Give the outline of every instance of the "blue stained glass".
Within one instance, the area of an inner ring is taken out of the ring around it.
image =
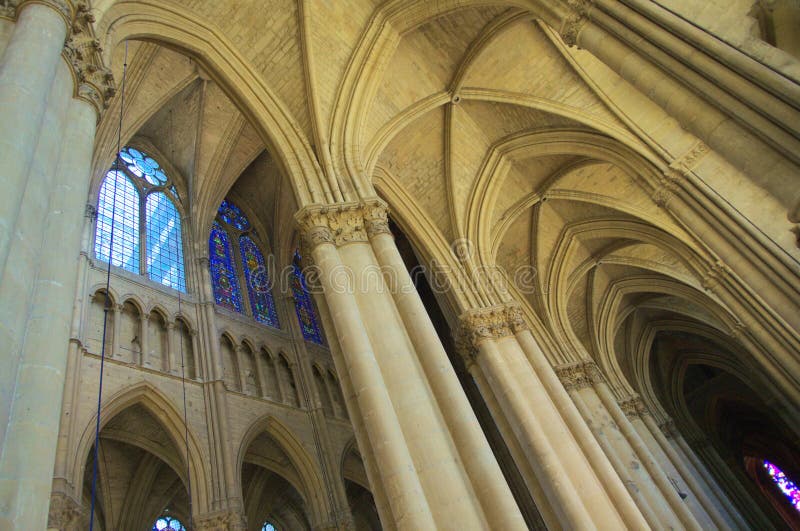
[[[131,181],[120,171],[112,170],[107,173],[100,190],[98,201],[95,247],[95,256],[100,260],[108,262],[110,257],[111,264],[123,268],[134,273],[139,273],[139,243],[140,239],[139,210],[139,194]],[[113,244],[112,241],[112,215],[113,217]]]
[[[227,234],[218,222],[214,220],[209,239],[210,268],[216,304],[237,312],[242,312],[241,294],[232,259],[231,245]]]
[[[146,216],[146,265],[149,278],[162,284],[185,292],[184,264],[182,251],[180,215],[171,200],[163,192],[154,192],[147,196],[145,208]]]
[[[786,476],[784,472],[776,466],[767,460],[763,461],[763,465],[769,476],[776,485],[786,497],[793,507],[800,513],[800,488]]]
[[[269,523],[270,522],[265,522],[262,527],[261,530],[262,531],[276,531],[276,529],[273,524]]]
[[[178,520],[174,518],[167,516],[162,517],[158,518],[153,526],[152,531],[186,531],[185,526]]]
[[[238,229],[243,231],[249,228],[249,222],[241,209],[225,198],[220,205],[218,212],[219,215],[222,220]]]
[[[277,328],[280,327],[271,289],[272,287],[264,260],[263,255],[253,240],[247,235],[242,235],[239,240],[239,245],[251,307],[255,320]]]
[[[137,176],[145,179],[151,184],[155,186],[164,185],[167,181],[167,177],[160,165],[151,157],[141,151],[131,147],[125,147],[119,154],[120,158],[126,163],[128,169]]]
[[[322,345],[323,343],[321,332],[319,327],[312,300],[306,286],[305,277],[300,267],[300,257],[299,252],[295,252],[293,263],[293,268],[290,280],[295,304],[295,309],[304,339]]]

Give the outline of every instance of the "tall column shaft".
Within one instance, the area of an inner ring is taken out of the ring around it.
[[[4,192],[0,196],[0,271],[4,271],[11,245],[13,232],[20,209],[29,171],[34,155],[48,99],[67,34],[67,25],[63,16],[50,6],[38,3],[29,3],[22,7],[9,42],[0,62],[0,164],[3,169]]]
[[[79,100],[70,100],[61,152],[49,194],[49,203],[43,225],[44,229],[42,248],[24,340],[14,402],[0,464],[0,498],[4,511],[3,518],[21,528],[39,529],[45,528],[58,435],[62,395],[72,314],[72,301],[77,280],[83,208],[88,188],[96,115],[88,104]]]
[[[581,415],[533,336],[517,308],[512,308],[511,313],[511,324],[516,338],[532,368],[541,380],[546,390],[583,451],[588,461],[602,483],[617,509],[629,527],[641,528],[645,525],[644,516],[635,503],[617,473]]]
[[[400,315],[417,352],[418,356],[446,422],[450,429],[466,470],[475,488],[489,524],[494,528],[511,529],[524,528],[524,521],[496,460],[459,383],[442,344],[409,275],[384,219],[378,217],[368,226],[374,251],[385,273],[392,276],[389,282]]]
[[[381,463],[380,473],[382,485],[386,493],[395,525],[399,527],[433,529],[436,525],[405,440],[382,374],[361,316],[341,259],[329,235],[323,233],[318,243],[312,250],[313,260],[320,270],[320,279],[348,372],[351,379],[361,415],[377,462]]]

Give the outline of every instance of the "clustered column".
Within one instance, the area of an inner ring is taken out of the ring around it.
[[[9,6],[3,13],[16,15],[16,23],[0,63],[0,165],[3,169],[4,188],[0,203],[0,361],[3,367],[0,390],[0,528],[45,529],[57,439],[73,298],[78,272],[78,254],[83,206],[88,190],[94,136],[97,121],[114,89],[110,72],[104,67],[91,28],[92,17],[85,5],[75,7],[67,0],[20,1],[15,11]]]
[[[379,503],[380,518],[387,528],[525,529],[524,522],[482,433],[475,429],[477,422],[457,382],[440,342],[402,263],[387,226],[385,203],[375,201],[306,207],[297,214],[324,296],[326,318],[333,326],[339,348],[334,348],[335,362],[345,390],[348,412],[356,430],[371,484]]]
[[[608,462],[596,447],[596,443],[583,422],[576,423],[576,413],[546,360],[540,363],[540,352],[521,317],[518,307],[510,305],[468,311],[462,316],[461,351],[469,371],[475,379],[512,452],[547,523],[551,526],[580,529],[602,527],[647,528],[647,523],[617,476],[610,471]]]

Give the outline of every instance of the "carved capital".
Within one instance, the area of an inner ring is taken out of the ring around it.
[[[489,339],[495,339],[511,335],[512,331],[508,323],[506,307],[501,306],[489,308],[468,311],[461,316],[461,335],[465,343],[476,348],[481,341]]]
[[[388,221],[388,208],[383,201],[377,201],[365,204],[364,213],[365,226],[368,237],[371,238],[380,234],[391,234]]]
[[[580,32],[590,18],[590,13],[595,0],[567,0],[567,3],[571,9],[570,13],[564,20],[560,33],[561,37],[565,44],[571,47],[576,46]]]
[[[243,531],[247,529],[245,518],[239,511],[233,510],[225,510],[200,516],[194,518],[194,531]]]
[[[555,372],[564,387],[568,390],[576,390],[592,386],[591,380],[586,374],[584,368],[586,364],[579,362],[559,366],[555,368]]]
[[[633,419],[643,414],[648,412],[646,407],[641,399],[638,395],[632,395],[618,402],[621,409],[629,419]]]
[[[76,81],[75,96],[86,101],[95,108],[99,120],[116,92],[113,76],[110,70],[104,66],[102,56],[102,48],[99,40],[95,38],[92,26],[94,18],[87,3],[81,1],[76,5],[75,13],[71,26],[71,32],[65,44],[63,53],[64,57],[72,67]]]
[[[528,325],[524,318],[524,314],[521,307],[515,304],[509,304],[506,309],[506,314],[508,325],[514,334],[529,329]]]
[[[83,510],[80,504],[65,494],[55,492],[51,494],[47,525],[48,529],[53,528],[65,531],[70,531],[82,528]]]
[[[677,429],[673,420],[674,419],[667,419],[658,424],[659,428],[667,439],[672,438],[677,434]]]

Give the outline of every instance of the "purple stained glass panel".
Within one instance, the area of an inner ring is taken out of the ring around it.
[[[242,313],[241,293],[232,259],[231,245],[227,234],[219,223],[214,220],[209,239],[209,260],[215,300],[218,305],[237,312]]]
[[[247,230],[250,226],[249,222],[241,209],[225,198],[220,205],[218,212],[218,214],[223,221],[228,224],[233,226],[242,231]]]
[[[307,289],[304,275],[300,266],[300,257],[299,252],[296,252],[294,257],[292,274],[290,276],[291,287],[295,304],[295,309],[304,339],[322,345],[323,343],[322,336],[314,308],[312,299]]]
[[[242,235],[239,240],[240,252],[246,280],[248,293],[254,319],[260,322],[280,329],[279,321],[272,294],[272,287],[263,255],[254,241],[247,235]]]
[[[763,465],[771,479],[786,497],[795,509],[800,513],[800,488],[785,475],[786,474],[771,462],[764,460]]]

